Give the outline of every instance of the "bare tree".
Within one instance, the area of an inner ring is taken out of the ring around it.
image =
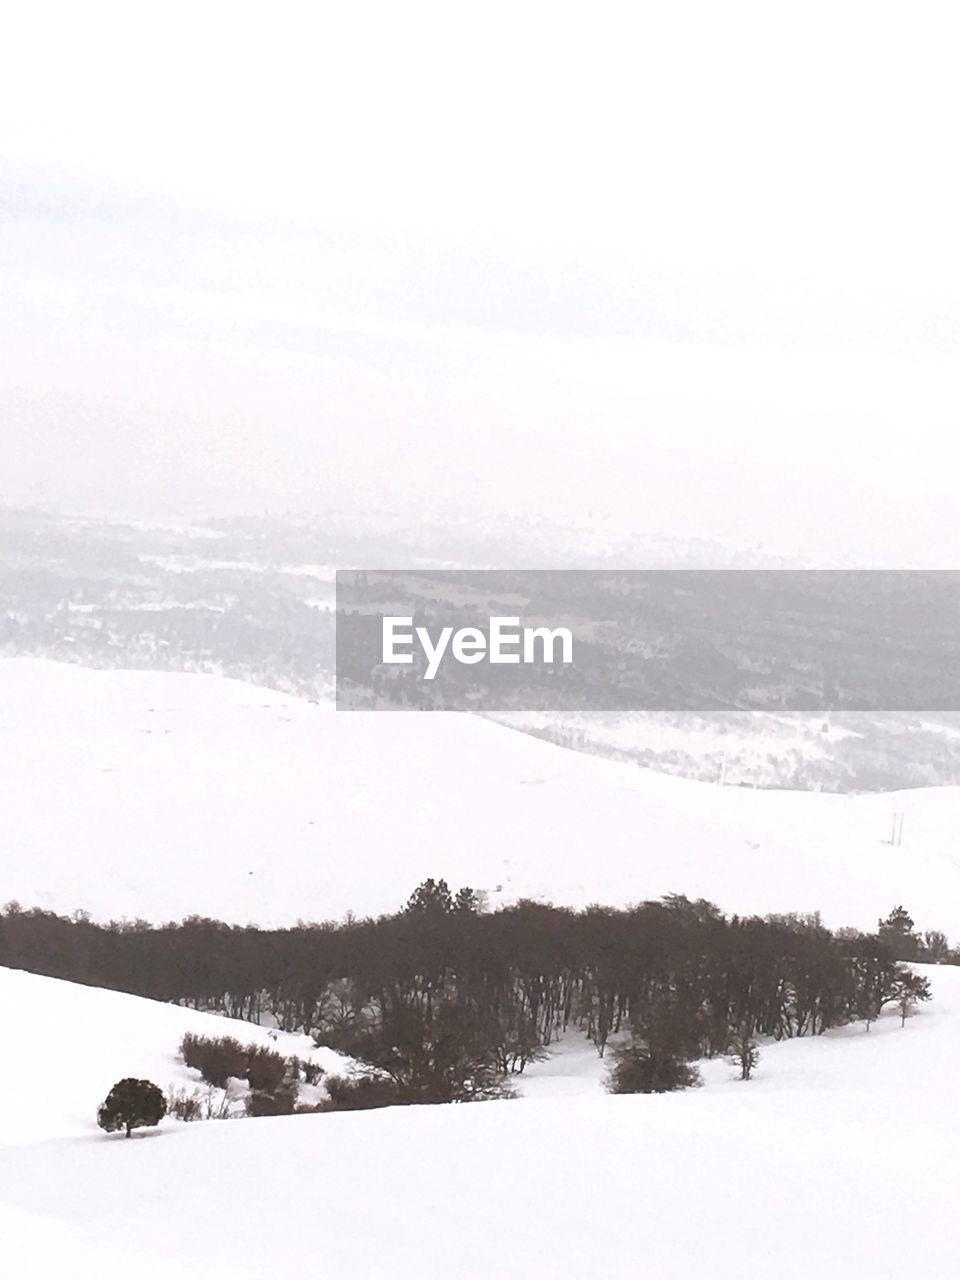
[[[759,1061],[760,1054],[754,1035],[755,1028],[752,1022],[748,1020],[741,1023],[736,1030],[730,1042],[730,1054],[733,1064],[740,1069],[740,1079],[745,1081],[749,1080]]]

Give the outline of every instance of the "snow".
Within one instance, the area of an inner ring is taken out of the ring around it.
[[[166,1093],[169,1087],[206,1090],[198,1072],[185,1066],[178,1056],[179,1043],[187,1032],[210,1036],[232,1035],[245,1045],[260,1044],[288,1056],[314,1061],[330,1074],[349,1074],[351,1061],[327,1048],[316,1049],[310,1037],[271,1031],[253,1024],[120,993],[43,977],[22,971],[0,968],[0,1006],[6,1017],[5,1042],[17,1050],[0,1055],[0,1146],[42,1142],[55,1138],[90,1135],[97,1107],[117,1080],[128,1076],[151,1079]],[[29,1097],[44,1099],[37,1112],[24,1103],[24,1076],[28,1079]]]
[[[704,1087],[677,1095],[612,1097],[602,1089],[607,1066],[581,1037],[569,1036],[522,1076],[516,1101],[164,1125],[126,1139],[96,1129],[95,1111],[114,1081],[129,1074],[190,1088],[198,1079],[175,1056],[184,1031],[231,1034],[346,1071],[350,1064],[306,1040],[131,996],[0,968],[4,1053],[0,1055],[0,1259],[16,1280],[112,1280],[127,1277],[237,1280],[305,1274],[397,1280],[531,1276],[737,1280],[753,1272],[791,1280],[858,1280],[953,1274],[960,1144],[953,1083],[960,1054],[960,969],[929,967],[933,998],[901,1027],[897,1014],[814,1038],[764,1045],[755,1078],[744,1084],[725,1061],[703,1063]],[[714,899],[727,911],[822,910],[828,923],[867,925],[901,901],[921,924],[957,935],[960,876],[954,845],[960,806],[958,789],[852,797],[717,788],[574,753],[469,716],[342,713],[216,677],[85,670],[21,658],[0,662],[0,801],[4,818],[4,892],[25,904],[161,920],[192,912],[269,923],[394,908],[427,874],[489,890],[493,903],[530,895],[567,903],[625,902],[673,890]],[[903,846],[886,845],[893,811],[905,813]]]
[[[267,926],[395,910],[428,875],[487,891],[492,906],[526,896],[579,907],[596,901],[617,905],[674,892],[712,899],[727,912],[821,911],[827,924],[869,927],[901,901],[921,926],[960,935],[960,864],[956,850],[960,788],[946,788],[860,796],[761,791],[691,781],[569,751],[482,719],[454,713],[343,712],[217,676],[92,670],[35,659],[0,660],[0,797],[4,818],[4,898],[65,912],[84,908],[96,919],[141,917],[158,922],[194,913]],[[903,846],[889,845],[892,813],[905,814]]]
[[[745,1271],[801,1280],[815,1273],[837,1280],[954,1273],[956,1252],[953,1203],[960,1173],[960,1147],[952,1083],[960,1048],[960,969],[928,968],[935,997],[901,1028],[896,1014],[882,1018],[869,1034],[854,1026],[823,1037],[765,1045],[755,1079],[743,1084],[725,1062],[706,1064],[704,1088],[676,1095],[611,1097],[600,1089],[603,1068],[590,1048],[571,1041],[556,1058],[531,1068],[528,1094],[517,1101],[165,1126],[125,1138],[96,1132],[92,1119],[104,1080],[151,1064],[120,1051],[128,1034],[144,1046],[152,1023],[155,1053],[168,1056],[172,1021],[185,1013],[146,1001],[0,970],[0,1007],[18,1009],[9,1033],[29,1055],[28,1085],[4,1054],[0,1106],[0,1142],[15,1118],[18,1145],[0,1146],[0,1230],[10,1274],[30,1278],[160,1276],[255,1278],[303,1273],[411,1280],[443,1275],[460,1280],[545,1274],[556,1280],[599,1274],[617,1280],[648,1274],[671,1280],[740,1280]],[[31,1074],[53,1057],[57,1065],[38,1087]],[[107,1018],[115,1026],[112,1040],[102,1035]]]

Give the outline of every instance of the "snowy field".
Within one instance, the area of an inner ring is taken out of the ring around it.
[[[96,1108],[119,1077],[150,1077],[163,1089],[199,1083],[175,1056],[184,1031],[231,1034],[344,1071],[350,1064],[304,1039],[132,997],[0,968],[6,1052],[0,1056],[0,1258],[16,1280],[110,1280],[121,1277],[239,1280],[304,1273],[373,1280],[605,1277],[732,1280],[754,1272],[795,1280],[862,1280],[955,1272],[954,1198],[960,1179],[960,1134],[953,1094],[960,1043],[960,969],[929,968],[934,998],[902,1027],[896,1014],[819,1038],[764,1045],[756,1079],[743,1084],[725,1061],[703,1065],[704,1087],[678,1095],[611,1097],[602,1089],[606,1067],[590,1044],[572,1036],[524,1075],[516,1101],[164,1125],[128,1140],[96,1129]],[[902,901],[922,927],[960,934],[960,871],[956,851],[960,790],[851,797],[719,788],[581,755],[465,715],[345,714],[216,677],[93,671],[29,659],[0,662],[0,774],[4,820],[3,897],[59,910],[160,920],[195,913],[273,924],[393,909],[429,874],[486,890],[493,905],[527,895],[569,904],[624,903],[673,891],[714,899],[726,911],[822,910],[827,923],[867,926]],[[888,844],[892,813],[904,813],[903,846]]]
[[[852,796],[750,790],[691,781],[568,751],[481,719],[456,714],[344,713],[215,676],[91,670],[34,659],[0,660],[0,783],[4,828],[1,897],[69,913],[84,908],[96,919],[139,916],[158,922],[192,913],[270,925],[396,910],[418,882],[431,875],[487,891],[491,907],[527,896],[579,907],[594,902],[621,905],[671,892],[712,899],[727,912],[822,911],[825,923],[870,928],[898,902],[907,906],[919,926],[960,935],[960,788]],[[902,847],[889,844],[893,813],[904,813]]]
[[[561,1280],[586,1277],[741,1280],[745,1272],[801,1280],[898,1280],[907,1275],[953,1275],[956,1265],[955,1197],[960,1180],[960,1137],[953,1083],[960,1050],[960,970],[929,968],[935,998],[901,1028],[898,1016],[885,1016],[869,1034],[854,1026],[818,1038],[764,1046],[756,1077],[744,1085],[724,1062],[706,1064],[704,1088],[675,1095],[612,1097],[601,1091],[602,1066],[592,1049],[574,1043],[533,1069],[517,1101],[162,1126],[126,1139],[98,1132],[92,1118],[106,1088],[119,1076],[148,1069],[162,1085],[184,1074],[172,1056],[181,1031],[223,1021],[126,996],[0,970],[8,1046],[0,1067],[0,1234],[5,1273],[20,1280],[111,1280],[127,1277],[245,1280],[307,1274],[375,1280],[483,1280],[541,1275]]]
[[[10,1041],[17,1051],[0,1055],[0,1147],[87,1135],[91,1132],[91,1098],[95,1110],[117,1079],[127,1076],[151,1079],[166,1094],[169,1087],[207,1090],[197,1071],[186,1068],[178,1056],[179,1043],[187,1032],[212,1037],[231,1035],[246,1045],[258,1045],[314,1063],[330,1074],[349,1074],[352,1061],[327,1048],[316,1049],[310,1037],[270,1031],[257,1025],[103,989],[76,984],[0,967],[0,1008],[13,1012],[9,1025]],[[31,1093],[44,1100],[38,1112],[24,1105],[20,1082],[28,1061]],[[303,1096],[305,1102],[319,1101],[319,1097]]]

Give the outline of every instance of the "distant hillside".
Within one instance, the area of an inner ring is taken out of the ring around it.
[[[312,520],[274,519],[221,520],[181,527],[74,519],[40,511],[0,512],[0,655],[50,658],[98,669],[131,669],[222,674],[285,694],[320,699],[331,697],[335,650],[333,603],[335,566],[391,564],[430,571],[440,566],[535,564],[556,568],[779,567],[759,553],[639,535],[619,542],[586,527],[562,532],[545,525],[416,525],[374,514],[363,529],[334,512]],[[771,708],[744,721],[734,710],[707,716],[695,709],[675,714],[577,717],[560,712],[538,717],[520,716],[516,722],[567,745],[682,776],[756,785],[845,792],[960,783],[960,714],[829,714],[829,733],[822,733],[823,716],[789,717]],[[727,664],[712,683],[724,707],[736,707],[737,678]],[[654,633],[669,622],[672,608],[657,607],[643,625]],[[894,673],[900,695],[911,687],[912,663]],[[742,639],[738,630],[722,641],[735,659]]]
[[[1,897],[60,911],[86,910],[98,919],[141,916],[155,922],[195,913],[242,923],[281,924],[392,910],[428,875],[485,890],[492,905],[530,896],[578,906],[597,901],[617,905],[674,892],[712,899],[731,912],[822,911],[828,924],[870,927],[897,902],[905,902],[919,925],[960,934],[960,864],[956,847],[960,791],[952,788],[853,797],[770,791],[694,782],[563,749],[482,719],[457,714],[346,713],[213,676],[96,671],[38,660],[0,661],[0,764],[5,818]],[[893,812],[904,813],[902,846],[889,845]]]

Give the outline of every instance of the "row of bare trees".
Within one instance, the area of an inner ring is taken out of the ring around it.
[[[876,934],[828,931],[815,917],[727,917],[711,903],[673,896],[626,910],[598,907],[577,911],[529,901],[489,913],[469,888],[453,894],[442,880],[420,884],[403,910],[386,917],[271,931],[196,918],[156,928],[142,922],[101,924],[11,907],[0,916],[0,963],[305,1032],[368,1063],[413,1099],[487,1096],[570,1027],[582,1030],[604,1054],[610,1038],[624,1033],[670,1041],[671,1051],[688,1059],[728,1052],[733,1041],[814,1035],[857,1018],[869,1025],[886,1005],[903,1000],[905,976],[888,920]]]

